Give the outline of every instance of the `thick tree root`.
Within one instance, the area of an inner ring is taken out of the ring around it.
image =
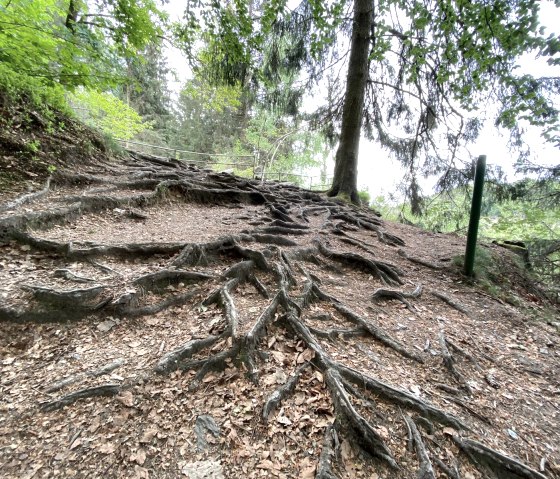
[[[431,291],[431,294],[439,299],[456,310],[464,314],[468,317],[471,317],[471,313],[463,306],[456,301],[444,294],[436,291]]]
[[[45,196],[49,193],[52,177],[49,176],[46,181],[46,185],[42,189],[38,191],[25,194],[8,203],[4,205],[0,205],[0,213],[7,211],[12,210],[22,205],[27,204],[31,202],[41,198]]]
[[[352,311],[335,298],[325,293],[313,282],[311,293],[321,300],[329,301],[342,316],[349,321],[359,326],[360,330],[366,331],[373,337],[385,345],[391,348],[403,356],[416,361],[422,363],[423,359],[419,355],[414,352],[409,351],[401,344],[382,329],[367,321]]]
[[[331,391],[336,414],[344,418],[343,427],[348,427],[357,439],[358,443],[362,448],[385,462],[394,469],[398,469],[398,466],[391,452],[381,437],[363,416],[361,416],[353,406],[347,393],[344,388],[344,383],[338,371],[333,368],[328,368],[325,377],[328,386]]]
[[[101,293],[107,289],[106,285],[95,286],[90,288],[69,290],[63,291],[37,285],[22,285],[22,289],[32,292],[33,295],[36,300],[47,305],[57,307],[77,307],[81,309],[85,309],[92,310],[99,309],[101,303],[97,299]],[[87,305],[93,301],[97,301],[92,305]]]
[[[315,477],[315,479],[337,479],[332,470],[331,465],[336,455],[336,451],[338,448],[337,444],[338,440],[336,429],[331,425],[326,428],[324,436],[322,450],[320,455]]]
[[[459,473],[457,469],[457,467],[452,468],[447,465],[440,459],[436,456],[435,455],[434,460],[434,461],[438,468],[442,470],[449,478],[454,479],[461,479]]]
[[[395,299],[401,302],[406,305],[409,310],[414,311],[413,307],[407,298],[419,298],[422,292],[422,286],[417,286],[414,291],[410,292],[403,292],[399,291],[380,288],[376,289],[372,295],[371,299],[375,301],[377,299],[382,298]]]
[[[402,256],[406,259],[413,263],[435,270],[439,270],[443,269],[443,267],[434,263],[433,263],[413,257],[407,254],[403,249],[399,249],[398,254]]]
[[[413,419],[406,415],[404,415],[404,419],[411,433],[420,465],[417,475],[418,479],[436,479],[436,476],[425,446],[420,433]]]
[[[66,279],[70,281],[81,283],[92,283],[97,281],[94,279],[85,277],[77,275],[71,271],[67,269],[58,269],[53,272],[53,276],[62,278]]]
[[[121,386],[118,384],[106,384],[104,385],[92,387],[80,390],[64,396],[56,400],[44,402],[40,404],[41,409],[46,412],[56,410],[73,403],[80,399],[101,396],[113,396],[118,395],[121,391]]]
[[[463,450],[469,454],[473,455],[500,477],[516,477],[530,479],[546,479],[546,476],[507,456],[479,442],[469,439],[462,439],[457,436],[453,436],[454,442]]]
[[[185,359],[190,359],[195,354],[207,348],[212,346],[225,336],[223,334],[216,336],[209,336],[205,338],[190,341],[184,345],[165,354],[158,363],[155,368],[155,372],[162,374],[171,372],[180,368]]]
[[[444,364],[449,371],[458,382],[472,395],[472,390],[468,383],[462,374],[457,370],[453,356],[451,355],[447,346],[447,341],[444,332],[440,330],[439,338],[439,342],[442,354]]]
[[[125,363],[124,359],[121,358],[101,367],[81,374],[75,375],[68,377],[56,382],[45,388],[45,392],[49,394],[60,390],[66,387],[82,380],[88,377],[99,377],[103,375],[108,374],[112,372],[117,369]]]
[[[342,435],[351,443],[382,462],[400,477],[405,473],[399,467],[395,438],[380,435],[380,426],[390,424],[394,410],[401,408],[420,466],[416,476],[423,479],[436,478],[431,462],[452,479],[459,477],[438,455],[450,441],[447,431],[440,440],[442,425],[465,432],[469,423],[403,389],[380,380],[356,361],[358,370],[349,366],[347,356],[328,353],[339,338],[370,337],[401,356],[405,367],[420,368],[430,354],[411,351],[379,324],[382,319],[367,319],[327,292],[321,281],[325,272],[364,274],[374,276],[372,300],[387,299],[400,301],[412,310],[422,291],[420,287],[411,292],[391,288],[403,285],[404,272],[394,265],[375,259],[375,242],[393,246],[404,246],[404,241],[382,229],[383,222],[368,211],[341,204],[291,186],[258,182],[196,169],[181,162],[136,153],[129,163],[126,178],[114,179],[88,174],[73,175],[57,174],[53,180],[60,185],[84,185],[84,194],[60,199],[58,209],[21,214],[20,206],[40,197],[25,195],[2,209],[12,215],[0,218],[0,241],[12,241],[45,253],[58,262],[53,275],[84,286],[69,290],[42,284],[26,284],[28,306],[15,294],[14,306],[0,305],[0,321],[53,321],[104,317],[128,318],[154,314],[179,305],[187,318],[212,306],[212,323],[198,323],[203,332],[190,332],[192,339],[162,355],[158,361],[146,367],[144,379],[151,380],[153,372],[162,375],[177,371],[195,371],[187,389],[196,390],[210,373],[233,368],[241,370],[256,385],[270,357],[267,353],[267,334],[278,329],[296,345],[298,368],[262,404],[262,423],[268,423],[283,400],[286,406],[308,367],[313,366],[323,393],[329,396],[336,418],[326,426],[315,479],[337,479],[339,439]],[[165,200],[238,207],[234,217],[244,222],[238,233],[202,243],[179,242],[160,243],[100,244],[85,242],[62,242],[42,239],[29,232],[29,228],[43,228],[74,220],[86,212],[99,213],[117,207],[123,216],[140,221],[150,220],[143,208]],[[454,436],[454,440],[473,463],[489,468],[500,477],[544,478],[539,473],[475,441]],[[43,411],[54,411],[86,397],[117,395],[129,386],[101,383],[40,404]],[[439,339],[444,365],[461,387],[470,390],[455,362],[461,355],[480,369],[476,358],[441,333]],[[124,363],[120,359],[102,367],[68,376],[47,385],[44,390],[49,394],[112,372]],[[461,390],[443,384],[436,385],[454,396],[439,396],[460,406],[468,420],[488,420],[460,398]],[[102,258],[121,259],[154,258],[158,258],[141,266],[142,273],[132,274],[134,261],[122,268],[103,265]],[[102,272],[103,280],[75,273],[63,263],[85,261]],[[451,307],[469,316],[467,309],[442,293],[430,292]],[[409,261],[435,270],[441,267],[415,258],[400,250],[400,254]],[[255,299],[262,309],[253,315],[240,307]],[[111,195],[129,189],[130,196]],[[341,242],[351,246],[351,250],[341,249]],[[242,211],[244,205],[261,205]],[[49,195],[48,185],[39,195]],[[392,435],[400,435],[398,428],[391,431]],[[322,319],[324,327],[315,327]],[[432,442],[439,447],[427,448]]]
[[[403,283],[400,277],[403,273],[396,267],[384,262],[371,260],[355,253],[338,253],[325,247],[322,243],[318,242],[317,246],[321,254],[330,259],[339,262],[343,264],[354,265],[361,268],[375,277],[381,279],[383,283],[391,285],[402,285]]]
[[[305,363],[299,367],[289,379],[268,398],[263,408],[262,417],[265,422],[269,419],[270,415],[274,412],[282,400],[286,399],[293,391],[302,373],[309,365],[309,363]]]

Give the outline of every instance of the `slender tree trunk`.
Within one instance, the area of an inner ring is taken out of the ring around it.
[[[333,184],[328,193],[329,196],[345,195],[354,203],[359,202],[357,187],[357,177],[358,155],[366,85],[368,76],[368,61],[371,29],[373,20],[373,0],[354,0],[354,13],[350,55],[347,78],[340,139],[335,161]]]
[[[66,20],[64,25],[74,34],[75,32],[75,25],[77,21],[78,7],[75,0],[70,0],[68,8]]]

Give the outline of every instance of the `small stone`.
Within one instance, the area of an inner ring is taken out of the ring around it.
[[[102,332],[107,332],[111,330],[117,324],[115,321],[111,320],[107,320],[102,322],[97,325],[97,329]]]
[[[223,470],[220,461],[206,460],[208,461],[201,461],[185,464],[182,468],[182,473],[190,479],[224,479]]]
[[[213,417],[209,415],[199,415],[196,420],[194,431],[197,438],[197,450],[201,452],[208,448],[208,443],[206,437],[206,433],[211,433],[214,437],[218,437],[220,434],[220,427],[216,423]]]

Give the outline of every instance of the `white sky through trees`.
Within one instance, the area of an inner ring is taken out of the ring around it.
[[[397,193],[397,186],[404,176],[404,171],[399,162],[390,158],[389,152],[362,137],[360,148],[358,174],[358,184],[359,190],[367,189],[372,197]],[[465,161],[483,154],[487,155],[488,165],[499,165],[507,175],[509,182],[518,178],[514,172],[516,154],[508,149],[509,131],[495,129],[492,120],[492,105],[488,105],[488,121],[476,143],[472,144],[459,155],[460,159]],[[527,127],[524,139],[531,151],[531,161],[536,164],[554,165],[560,163],[560,150],[545,142],[537,128]],[[170,68],[176,72],[176,78],[169,78],[171,91],[177,94],[186,80],[192,76],[184,56],[176,49],[167,47],[167,57]],[[560,67],[550,67],[545,60],[536,58],[532,55],[526,55],[519,60],[519,74],[531,74],[535,76],[560,76]],[[546,34],[558,33],[560,21],[560,11],[551,0],[544,0],[540,6],[540,20],[542,25],[546,27]],[[184,0],[169,0],[168,4],[163,7],[170,15],[172,20],[182,19],[185,4]],[[319,85],[313,95],[304,100],[304,109],[309,111],[321,104],[324,89]],[[425,194],[430,194],[435,179],[425,179],[420,182]],[[296,7],[300,0],[289,0],[288,7]],[[335,147],[331,153],[331,175],[334,164]],[[345,77],[347,69],[341,68],[339,73]]]

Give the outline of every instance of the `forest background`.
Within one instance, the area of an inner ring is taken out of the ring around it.
[[[348,59],[351,7],[344,2],[325,2],[324,11],[317,13],[321,2],[225,2],[218,16],[202,2],[187,2],[186,11],[175,2],[111,1],[1,0],[0,5],[0,83],[3,105],[24,97],[31,111],[38,109],[49,118],[49,111],[63,111],[102,131],[115,146],[142,147],[138,142],[171,149],[172,154],[217,170],[229,169],[239,175],[292,182],[311,189],[328,189],[339,134],[344,73]],[[376,123],[377,135],[366,132],[368,144],[362,142],[359,185],[361,199],[388,217],[440,232],[465,232],[468,219],[474,154],[487,153],[491,163],[483,208],[482,236],[488,239],[523,242],[547,283],[558,283],[560,264],[560,199],[557,124],[521,115],[513,121],[492,121],[500,106],[485,102],[470,111],[458,104],[453,106],[469,127],[461,131],[462,140],[450,155],[448,146],[411,164],[400,157],[401,146],[414,136],[404,120],[387,126],[384,139]],[[554,2],[502,2],[515,13],[541,8],[539,31],[544,41],[533,55],[520,55],[518,61],[522,76],[530,73],[544,85],[550,104],[557,104],[559,39],[551,29],[559,7]],[[259,18],[261,29],[247,35],[247,51],[237,52],[227,35],[236,32],[243,37],[243,16]],[[408,111],[393,113],[397,121],[400,115],[417,116],[429,125],[430,116],[412,101]],[[383,192],[368,184],[368,178],[379,177],[384,184],[394,183],[396,171],[400,177],[395,187]],[[22,155],[33,155],[42,145],[31,140]],[[177,55],[168,56],[170,50],[182,51],[183,67],[177,69]],[[315,31],[302,20],[306,15],[315,16]],[[508,140],[508,160],[494,163],[506,155],[504,148],[495,146]],[[64,128],[64,122],[53,120],[49,125],[53,131]],[[405,30],[408,22],[423,23],[412,15],[403,21]],[[388,60],[386,69],[396,68],[398,60]],[[149,152],[161,154],[164,150],[147,148]],[[524,176],[511,182],[513,172]],[[364,119],[365,130],[373,128]],[[405,94],[404,103],[414,98]]]

